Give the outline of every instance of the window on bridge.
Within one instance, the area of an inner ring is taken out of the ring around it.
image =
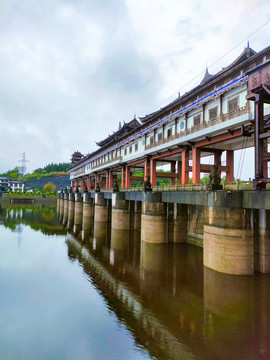
[[[200,125],[201,115],[200,114],[195,116],[194,116],[193,120],[194,122],[194,126],[196,126]]]
[[[209,120],[213,120],[217,118],[217,109],[219,108],[215,107],[211,109],[209,109]]]
[[[162,132],[158,133],[158,141],[161,141],[162,139]]]
[[[138,143],[135,143],[135,151],[139,150],[138,149]]]
[[[150,138],[150,145],[153,145],[154,141],[154,137],[152,135]]]
[[[172,135],[172,130],[170,127],[167,131],[167,138],[170,138]]]
[[[125,148],[124,151],[124,155],[127,155],[127,148]]]
[[[129,149],[129,153],[132,153],[132,146],[130,146]]]
[[[230,113],[236,111],[238,108],[238,97],[234,98],[228,101],[228,113]]]

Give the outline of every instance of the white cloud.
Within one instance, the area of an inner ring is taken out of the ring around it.
[[[34,0],[15,1],[11,0],[3,4],[0,13],[0,151],[0,173],[18,165],[18,155],[25,151],[29,160],[28,171],[52,162],[69,161],[71,153],[76,150],[86,153],[96,148],[95,142],[100,140],[116,129],[120,120],[129,121],[135,115],[142,116],[159,108],[175,97],[179,90],[184,91],[200,82],[202,75],[187,86],[183,88],[192,78],[203,71],[207,61],[209,65],[226,53],[270,18],[270,12],[268,0],[213,1],[147,0],[74,1],[50,0],[41,3]],[[257,51],[269,44],[269,23],[265,28],[250,37],[250,44]],[[216,72],[236,58],[245,46],[246,40],[215,65],[210,67],[210,72]]]

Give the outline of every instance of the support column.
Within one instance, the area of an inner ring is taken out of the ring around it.
[[[69,230],[73,229],[74,224],[74,220],[75,202],[75,194],[73,193],[69,193],[69,200],[68,217],[67,227]]]
[[[228,172],[226,174],[226,182],[233,182],[234,180],[234,151],[232,150],[227,150],[226,153],[226,165],[228,168]]]
[[[268,160],[264,160],[263,163],[263,176],[264,178],[268,178]]]
[[[195,147],[193,147],[192,152],[192,183],[195,184],[199,184],[200,182],[200,149]]]
[[[239,208],[233,208],[215,207],[205,207],[206,217],[205,215],[204,236],[203,261],[204,265],[214,270],[224,273],[236,275],[249,275],[254,273],[254,253],[253,236],[251,228],[251,214],[250,210]]]
[[[87,188],[89,192],[91,189],[91,179],[89,175],[87,178]]]
[[[95,185],[96,187],[98,183],[100,187],[100,174],[95,174]]]
[[[167,243],[166,230],[166,222],[164,210],[164,205],[161,201],[161,193],[159,192],[151,193],[153,192],[144,192],[142,195],[142,204],[141,227],[141,240],[146,242],[155,243]]]
[[[109,171],[107,171],[106,174],[106,181],[105,188],[108,189],[109,189]]]
[[[130,228],[130,217],[129,206],[128,201],[125,200],[125,193],[123,192],[119,192],[117,193],[113,193],[112,196],[112,218],[111,225],[112,229],[125,230],[129,230]]]
[[[75,193],[75,200],[74,219],[73,233],[77,234],[81,231],[82,225],[82,218],[83,204],[83,200],[81,194],[82,193]]]
[[[156,186],[156,160],[151,159],[150,162],[150,182],[152,186]]]
[[[60,223],[62,223],[64,210],[64,194],[62,190],[59,194],[59,219]]]
[[[113,187],[113,171],[109,171],[109,189],[112,189]]]
[[[214,164],[217,165],[218,165],[218,169],[217,173],[221,178],[221,173],[220,169],[221,163],[221,158],[222,152],[220,151],[221,152],[216,152],[214,155]]]
[[[83,207],[82,226],[82,239],[84,240],[90,235],[91,231],[93,228],[93,219],[94,209],[93,200],[90,193],[84,193],[83,196]]]
[[[257,260],[257,270],[262,273],[270,273],[270,210],[259,209],[259,213],[258,226],[259,227],[258,242],[256,252],[257,252],[256,256]]]
[[[100,193],[102,192],[98,193],[95,193],[95,202],[94,221],[94,226],[96,226],[96,223],[106,223],[107,225],[108,217],[107,201],[108,200],[104,199],[104,193]]]
[[[188,230],[186,242],[200,247],[203,247],[203,243],[204,225],[205,224],[204,209],[205,207],[202,205],[188,205]]]
[[[134,230],[134,226],[135,214],[135,202],[134,200],[130,200],[128,201],[129,209],[129,214],[130,230]]]
[[[255,126],[254,141],[255,149],[254,147],[255,155],[255,179],[259,179],[263,178],[263,170],[264,148],[264,139],[260,139],[260,134],[263,133],[263,125],[264,109],[264,105],[259,96],[258,97],[257,101],[255,101]]]
[[[125,188],[125,167],[123,167],[122,170],[121,185],[122,188]]]
[[[184,204],[179,204],[175,203],[174,206],[174,216],[173,237],[173,242],[175,243],[179,243],[186,242],[187,238],[188,224],[188,205]]]
[[[148,159],[147,158],[144,162],[144,181],[146,181],[148,175],[149,177],[150,175],[150,160]]]
[[[166,228],[167,226],[166,233],[168,241],[169,242],[173,242],[174,232],[174,204],[172,203],[168,203],[163,205],[165,206],[166,205]]]
[[[187,149],[183,149],[182,152],[182,185],[190,183],[189,182],[189,169],[188,171],[189,165],[189,150]]]
[[[66,226],[68,221],[68,216],[69,200],[69,195],[66,190],[63,195],[64,195],[63,200],[64,204],[63,219],[63,225]]]
[[[177,185],[181,185],[182,183],[182,163],[181,161],[177,161]]]
[[[128,188],[131,186],[130,175],[130,167],[128,166],[126,166],[125,183],[125,187]]]
[[[141,230],[141,212],[142,202],[140,201],[135,201],[134,214],[134,230]]]
[[[71,190],[74,191],[75,189],[75,182],[73,179],[71,182]]]
[[[176,165],[175,167],[176,161],[172,161],[174,162],[171,162],[171,173],[174,174],[175,174]],[[170,185],[175,185],[175,177],[171,177],[170,180]]]

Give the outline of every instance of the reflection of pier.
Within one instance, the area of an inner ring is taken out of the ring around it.
[[[134,294],[122,283],[114,278],[104,266],[91,255],[89,251],[83,246],[70,234],[68,234],[66,239],[67,245],[76,248],[76,255],[78,259],[104,296],[108,301],[110,306],[118,300],[124,308],[122,315],[125,319],[128,325],[128,318],[131,317],[136,321],[138,333],[135,330],[135,337],[142,341],[146,348],[150,349],[150,351],[162,353],[165,359],[168,354],[170,359],[193,359],[193,355],[188,347],[178,342],[177,340],[156,317],[143,307],[138,297]],[[158,350],[153,349],[158,345]],[[154,342],[151,346],[151,341]]]
[[[111,243],[105,236],[89,238],[82,243],[69,233],[66,239],[69,257],[78,260],[97,288],[120,320],[125,323],[139,345],[143,345],[151,355],[161,359],[194,359],[203,360],[208,359],[231,360],[246,359],[248,353],[252,350],[253,360],[269,359],[270,345],[268,338],[270,322],[269,316],[270,278],[237,277],[219,273],[202,267],[200,249],[184,245],[165,245],[141,244],[144,248],[139,251],[140,240],[131,238],[124,231],[122,239],[120,233],[114,233]],[[264,357],[257,352],[259,348],[264,349]],[[230,349],[233,342],[233,347],[236,351]],[[154,256],[149,258],[151,252]]]

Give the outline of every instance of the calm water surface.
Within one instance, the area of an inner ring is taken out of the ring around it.
[[[270,358],[270,275],[257,275],[253,277],[232,276],[216,273],[202,266],[202,249],[189,245],[155,245],[140,243],[140,233],[107,231],[105,223],[94,226],[90,223],[81,236],[68,232],[60,223],[54,206],[12,206],[3,204],[0,208],[0,313],[1,324],[0,341],[0,359],[155,359],[216,359],[228,360],[235,359],[265,360]]]

